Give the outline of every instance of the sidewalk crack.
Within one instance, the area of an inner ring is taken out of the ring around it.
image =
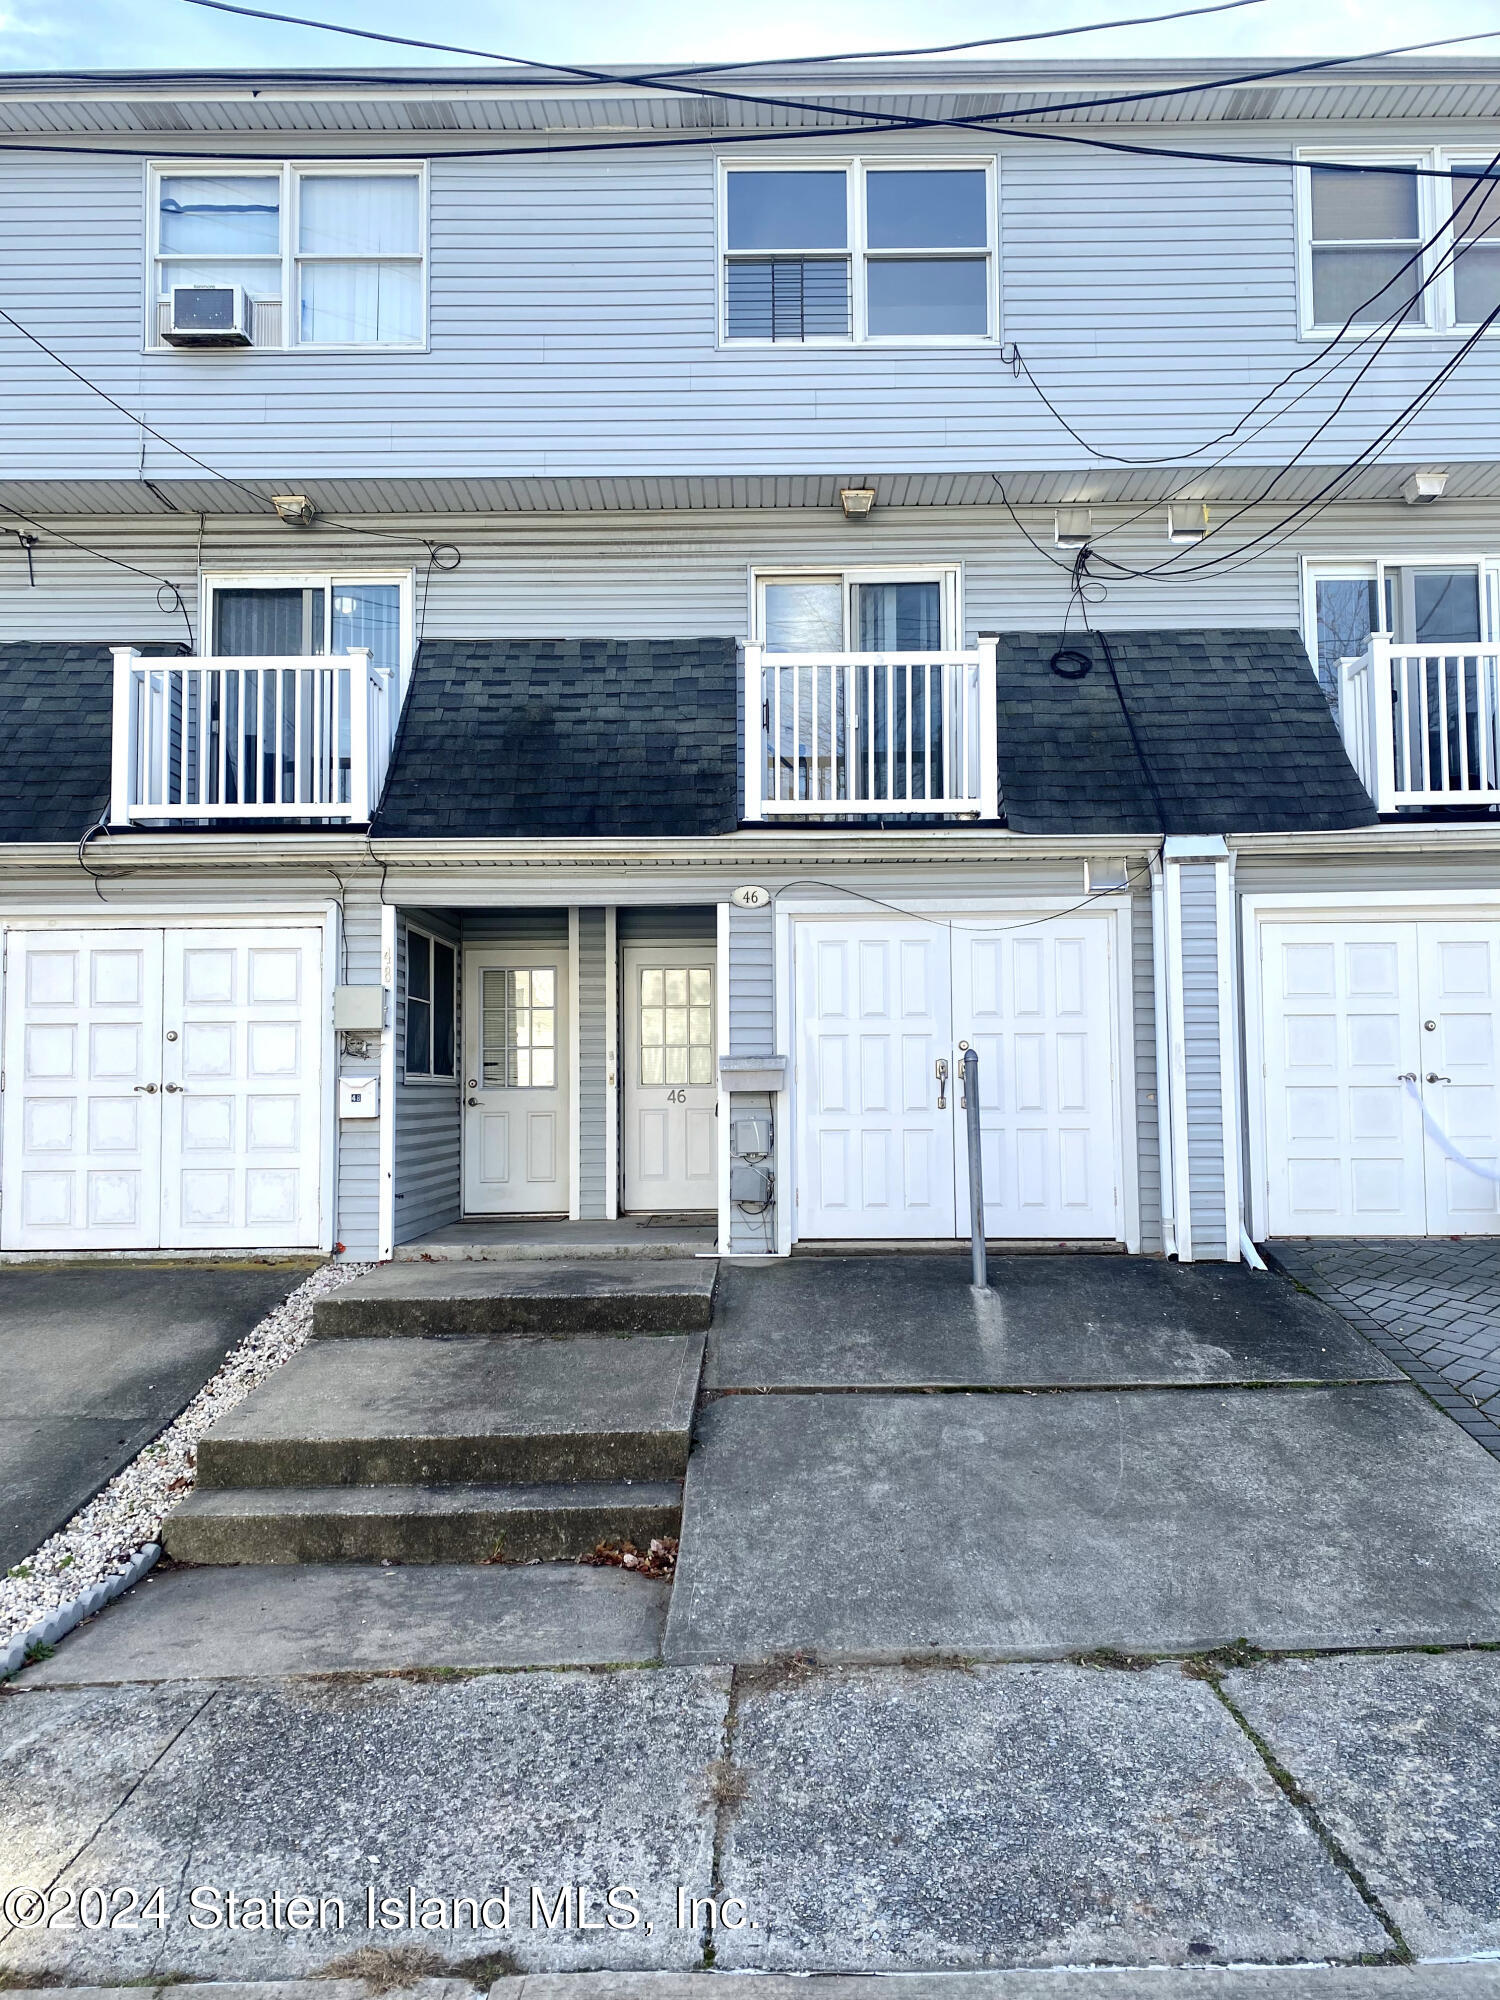
[[[1200,1666],[1197,1674],[1209,1687],[1255,1751],[1271,1779],[1308,1826],[1319,1843],[1391,1939],[1391,1950],[1378,1956],[1381,1962],[1416,1963],[1416,1954],[1404,1938],[1400,1928],[1358,1864],[1326,1822],[1316,1804],[1228,1693],[1217,1670]]]

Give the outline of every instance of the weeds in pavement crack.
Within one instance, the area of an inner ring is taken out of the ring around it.
[[[1414,1963],[1416,1957],[1397,1924],[1352,1856],[1329,1828],[1314,1801],[1235,1702],[1224,1686],[1219,1659],[1242,1648],[1253,1657],[1247,1664],[1266,1658],[1247,1642],[1242,1641],[1215,1654],[1200,1655],[1185,1665],[1185,1671],[1206,1683],[1257,1754],[1270,1777],[1311,1830],[1333,1862],[1346,1877],[1392,1941],[1391,1950],[1375,1959],[1362,1957],[1362,1962]]]

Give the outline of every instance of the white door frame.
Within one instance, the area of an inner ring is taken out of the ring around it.
[[[60,910],[55,902],[44,905],[16,902],[0,920],[0,1044],[2,1048],[9,993],[9,942],[12,931],[63,931],[169,927],[205,929],[255,928],[289,925],[321,929],[322,1019],[318,1249],[331,1255],[337,1236],[337,1040],[333,1021],[341,939],[342,914],[339,900],[321,895],[313,900],[275,899],[226,911],[222,903],[193,897],[178,903],[149,899],[102,909]],[[15,1182],[7,1161],[0,1179],[0,1211],[11,1197]],[[305,1246],[266,1246],[267,1253],[307,1254]],[[120,1254],[174,1256],[182,1253],[140,1251]],[[388,1098],[381,1105],[381,1118],[389,1118]],[[34,1253],[5,1253],[22,1259]]]
[[[1115,982],[1110,1018],[1111,1059],[1115,1081],[1114,1136],[1118,1239],[1132,1255],[1140,1250],[1139,1146],[1134,1053],[1132,895],[1127,891],[1090,899],[1090,912],[1114,918]],[[795,923],[852,919],[861,914],[858,902],[847,896],[794,901],[783,895],[776,900],[774,933],[777,1046],[789,1052],[786,1088],[774,1098],[780,1168],[776,1221],[778,1255],[788,1255],[796,1239],[795,1188],[800,1090],[797,1055],[800,1027],[795,1000]],[[1031,892],[1008,898],[884,898],[893,916],[1020,925],[1071,914],[1079,908],[1079,897]]]
[[[1239,937],[1243,1004],[1241,1020],[1249,1085],[1246,1096],[1251,1236],[1264,1241],[1269,1222],[1269,1170],[1265,1091],[1265,998],[1261,973],[1261,926],[1265,921],[1317,924],[1335,921],[1410,922],[1453,920],[1500,923],[1500,894],[1477,899],[1470,890],[1438,889],[1420,892],[1320,891],[1244,893]]]

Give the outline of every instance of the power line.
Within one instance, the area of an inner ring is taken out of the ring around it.
[[[177,443],[130,410],[23,325],[6,308],[0,307],[0,319],[87,388],[144,432],[215,478],[226,482],[254,499],[262,509],[267,505],[266,497],[232,475],[222,472]]]
[[[731,72],[763,67],[787,68],[839,62],[921,57],[964,52],[973,49],[1029,43],[1141,25],[1150,25],[1233,10],[1249,5],[1264,4],[1264,0],[1217,0],[1217,4],[1187,8],[1157,15],[1084,23],[1069,27],[912,48],[853,51],[834,54],[776,58],[773,66],[764,59],[687,66],[647,74],[635,80],[646,81]]]
[[[1236,436],[1256,413],[1295,378],[1318,367],[1332,353],[1336,356],[1333,366],[1251,433],[1252,438],[1281,418],[1314,387],[1381,333],[1393,316],[1399,325],[1411,307],[1456,262],[1457,226],[1465,209],[1477,197],[1486,198],[1500,164],[1500,151],[1473,177],[1468,191],[1443,217],[1434,231],[1378,289],[1353,307],[1338,330],[1324,339],[1316,353],[1271,384],[1230,428],[1197,445],[1166,454],[1143,457],[1112,452],[1084,437],[1061,411],[1035,375],[1017,342],[1002,345],[1002,358],[1009,356],[1016,372],[1022,373],[1046,408],[1068,435],[1093,457],[1136,468],[1169,465],[1207,450]],[[1431,251],[1444,237],[1451,237],[1450,245],[1424,275],[1409,299],[1399,299],[1390,312],[1349,346],[1344,344],[1362,314],[1414,268],[1420,266]],[[1500,229],[1499,219],[1485,228],[1484,238]],[[1212,470],[1226,461],[1222,459],[1199,471]]]
[[[672,81],[672,71],[629,77],[585,66],[558,64],[460,45],[451,45],[245,6],[238,0],[185,0],[185,4],[284,25],[294,25],[378,42],[513,64],[614,87],[652,83],[679,94],[772,108],[824,113],[836,110],[845,117],[880,119],[888,114],[847,106],[834,106],[750,93],[727,92]],[[1500,29],[1427,40],[1382,50],[1305,61],[1203,82],[1088,98],[1004,114],[978,114],[975,120],[921,122],[975,124],[993,116],[1049,116],[1065,111],[1152,101],[1331,69],[1362,61],[1369,61],[1500,37]]]
[[[189,652],[194,644],[192,625],[180,587],[174,581],[81,542],[50,525],[27,515],[6,503],[5,510],[38,532],[97,560],[158,584],[158,606],[165,614],[180,610],[187,628]],[[169,599],[164,603],[161,596],[162,590],[170,593]]]

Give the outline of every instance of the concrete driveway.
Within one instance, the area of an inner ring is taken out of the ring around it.
[[[268,1264],[0,1266],[0,1571],[16,1565],[64,1522],[184,1408],[234,1345],[315,1267],[309,1262]]]
[[[1107,1257],[997,1259],[987,1294],[974,1294],[959,1259],[815,1259],[725,1272],[687,1490],[683,1540],[664,1653],[671,1663],[769,1662],[802,1652],[830,1661],[1051,1658],[1107,1647],[1145,1654],[1219,1647],[1244,1636],[1270,1650],[1500,1641],[1500,1465],[1342,1318],[1277,1275]]]

